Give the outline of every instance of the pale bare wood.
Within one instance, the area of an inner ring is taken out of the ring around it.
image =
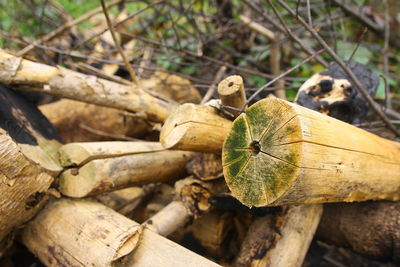
[[[160,141],[164,147],[171,149],[191,150],[192,151],[208,152],[221,153],[221,148],[225,138],[230,129],[232,122],[218,115],[216,109],[208,106],[197,105],[188,103],[182,105],[175,110],[166,121],[160,133]]]
[[[164,121],[167,117],[172,109],[177,105],[155,97],[144,91],[143,88],[124,85],[109,81],[93,76],[86,75],[60,67],[54,67],[39,63],[34,62],[17,57],[0,50],[0,65],[2,68],[0,72],[0,82],[7,84],[18,90],[38,91],[60,97],[68,98],[99,105],[137,112],[144,112],[150,120],[159,121]]]
[[[184,176],[185,172],[185,166],[189,158],[194,153],[190,152],[166,150],[168,151],[163,151],[147,153],[147,152],[136,154],[110,158],[93,160],[78,168],[68,169],[61,174],[60,179],[60,191],[65,195],[72,197],[81,197],[93,195],[126,187],[131,186],[148,184],[152,183],[169,181]]]
[[[92,160],[108,158],[152,152],[165,151],[165,148],[158,142],[134,141],[130,142],[124,141],[112,141],[108,142],[84,142],[70,143],[62,146],[59,150],[60,163],[65,167],[70,166],[81,166]]]
[[[187,79],[183,77],[165,72],[159,71],[155,71],[149,78],[141,80],[141,86],[146,89],[159,93],[181,104],[186,103],[199,103],[201,100],[201,96],[197,89],[193,87],[192,83]]]
[[[181,266],[189,264],[196,266],[219,266],[212,262],[178,245],[143,228],[135,222],[123,216],[111,209],[97,202],[86,200],[76,200],[62,199],[49,205],[32,221],[28,224],[23,233],[22,238],[25,245],[47,266],[134,266],[160,266],[153,263],[160,263],[164,266]]]
[[[268,38],[272,41],[274,42],[277,40],[276,35],[275,33],[268,29],[264,26],[254,21],[246,16],[242,15],[240,15],[240,20],[247,26],[253,30]]]
[[[218,85],[218,93],[220,97],[222,104],[225,106],[233,107],[238,109],[242,109],[246,102],[246,94],[244,89],[243,80],[241,76],[237,75],[233,75],[228,77],[221,81]],[[236,117],[240,115],[240,111],[228,109],[228,112],[232,113]]]
[[[400,199],[400,181],[399,177],[400,165],[400,144],[379,137],[353,126],[319,113],[285,101],[272,98],[260,101],[248,109],[246,113],[237,118],[224,145],[223,162],[225,178],[234,196],[243,203],[250,206],[279,205],[309,203],[365,201],[371,199],[385,199],[396,200]],[[238,164],[246,164],[237,172]]]
[[[297,206],[283,207],[281,211],[276,214],[268,214],[255,220],[249,228],[249,230],[239,252],[234,264],[235,267],[256,266],[271,266],[294,267],[301,266],[317,227],[322,213],[322,205],[318,204],[312,205],[301,205]]]
[[[150,230],[162,236],[167,236],[174,232],[178,229],[182,227],[192,218],[192,214],[182,201],[172,201],[166,206],[161,210],[153,216],[144,222],[143,225]]]
[[[65,143],[77,142],[109,141],[114,139],[125,140],[134,137],[140,136],[151,131],[152,125],[146,119],[118,109],[95,105],[78,101],[67,99],[62,99],[52,103],[39,106],[40,111],[44,114],[57,130],[57,132]]]
[[[209,197],[213,194],[227,192],[227,188],[225,182],[220,182],[208,183],[189,176],[176,182],[175,189],[174,200],[171,202],[157,213],[145,221],[143,225],[154,232],[163,236],[168,236],[184,226],[189,221],[200,216],[208,211],[212,207],[208,201]]]
[[[0,257],[8,244],[12,242],[12,237],[7,237],[13,230],[30,219],[41,209],[48,199],[48,191],[55,177],[59,174],[62,169],[59,165],[56,159],[56,152],[61,145],[55,132],[51,125],[36,108],[14,92],[0,85],[0,223]]]

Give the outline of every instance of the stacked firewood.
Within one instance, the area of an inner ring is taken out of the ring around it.
[[[47,266],[301,266],[314,235],[328,243],[349,248],[372,259],[400,261],[400,205],[395,201],[400,199],[400,145],[340,121],[340,113],[334,112],[336,119],[298,105],[272,97],[260,101],[246,109],[246,97],[241,76],[230,76],[220,82],[218,88],[220,99],[200,106],[200,95],[189,81],[179,76],[158,72],[136,84],[108,80],[62,68],[45,65],[0,51],[0,158],[0,256],[10,247],[15,239],[21,242]],[[325,96],[327,83],[320,79],[301,90],[297,101],[300,105],[306,94],[332,104]],[[37,108],[16,91],[37,91],[62,99]],[[329,90],[342,96],[341,103],[352,104],[347,100],[355,98],[332,77]],[[331,202],[355,202],[380,200],[376,202],[321,204]],[[327,105],[320,111],[329,114],[331,106]]]

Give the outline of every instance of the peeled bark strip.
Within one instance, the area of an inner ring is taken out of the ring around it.
[[[158,142],[135,141],[129,142],[125,141],[114,141],[112,142],[94,142],[72,143],[64,145],[59,149],[59,155],[61,164],[65,167],[72,166],[81,166],[93,160],[108,158],[144,153],[165,151],[165,148]]]
[[[399,177],[400,165],[400,144],[384,139],[345,123],[319,113],[285,101],[271,98],[260,101],[248,109],[245,114],[240,115],[233,124],[232,129],[224,144],[223,153],[223,162],[225,179],[233,194],[244,204],[250,206],[271,206],[291,204],[334,202],[347,201],[363,201],[371,199],[385,199],[396,200],[400,199],[400,181]]]
[[[189,150],[193,151],[206,152],[221,153],[221,148],[225,138],[229,132],[232,122],[218,115],[216,110],[211,107],[192,104],[183,104],[174,111],[165,122],[160,134],[160,141],[165,148],[172,149]]]
[[[195,266],[218,266],[210,261],[180,246],[145,229],[143,230],[140,225],[99,203],[86,200],[74,200],[62,199],[49,205],[32,221],[28,224],[23,233],[22,238],[25,245],[47,266],[116,266],[150,266],[160,266],[152,264],[163,262],[163,266],[183,266],[189,263]]]
[[[140,136],[151,131],[152,126],[143,118],[133,116],[124,111],[113,108],[105,107],[67,99],[63,99],[56,102],[39,106],[41,111],[55,127],[62,140],[66,143],[75,142],[109,141],[117,139],[124,140],[123,138],[136,137]]]
[[[324,211],[317,233],[317,238],[329,243],[344,247],[350,248],[354,251],[366,257],[382,261],[393,261],[397,267],[400,263],[400,202],[378,201],[380,202],[354,203],[334,203],[324,205]]]
[[[220,97],[222,104],[225,106],[241,109],[245,105],[246,101],[246,94],[244,89],[243,80],[241,76],[237,75],[233,75],[226,78],[219,83],[218,88],[218,93]],[[232,113],[236,117],[241,114],[238,110],[228,109],[228,112]]]
[[[69,169],[63,172],[60,178],[60,184],[59,189],[64,195],[72,197],[82,197],[89,196],[130,186],[143,185],[158,182],[170,181],[185,176],[185,166],[190,156],[194,153],[181,151],[160,151],[150,153],[146,152],[142,153],[103,159],[97,159],[89,162],[81,167]]]
[[[51,125],[46,119],[36,108],[14,92],[0,85],[0,223],[0,258],[6,241],[6,236],[14,229],[27,221],[36,214],[46,201],[48,197],[46,193],[55,177],[62,169],[58,164],[56,159],[56,152],[60,144],[57,136]]]
[[[34,62],[17,57],[0,50],[0,82],[4,83],[18,90],[36,91],[45,93],[59,97],[68,98],[90,103],[135,112],[144,112],[150,120],[161,122],[165,120],[171,111],[176,105],[150,95],[139,87],[123,85],[93,76],[86,75],[60,67],[54,67],[39,63]]]

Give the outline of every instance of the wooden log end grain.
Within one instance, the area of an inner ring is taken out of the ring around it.
[[[364,201],[371,199],[383,199],[396,200],[400,198],[400,180],[398,174],[400,170],[400,144],[379,137],[346,123],[294,104],[282,100],[270,98],[258,102],[248,109],[234,121],[231,131],[225,141],[222,156],[225,179],[234,196],[247,206],[271,206],[293,204],[311,203]]]
[[[218,93],[223,105],[233,107],[239,109],[243,107],[246,102],[246,97],[242,77],[238,75],[234,75],[228,77],[220,82],[218,86]],[[233,115],[238,116],[240,112],[236,110],[229,110]]]

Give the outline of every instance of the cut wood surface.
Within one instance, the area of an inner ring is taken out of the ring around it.
[[[142,227],[137,223],[129,219],[109,208],[97,202],[86,200],[76,200],[62,199],[49,205],[32,221],[26,227],[23,234],[23,243],[47,266],[162,266],[218,266],[218,265]]]
[[[243,80],[241,76],[237,75],[227,77],[218,84],[218,93],[220,97],[221,101],[224,106],[231,107],[238,109],[238,110],[228,108],[227,111],[237,117],[240,113],[240,109],[242,109],[246,102],[246,94],[244,89]]]
[[[48,198],[47,191],[54,179],[62,169],[59,165],[56,158],[56,152],[60,144],[54,129],[42,114],[38,111],[36,107],[26,101],[20,96],[2,85],[0,85],[0,223],[0,258],[7,243],[7,235],[13,230],[34,216],[43,206]]]
[[[59,150],[60,163],[65,167],[70,166],[81,166],[93,160],[129,155],[152,152],[165,151],[165,148],[158,142],[134,141],[129,142],[127,141],[112,141],[108,142],[93,142],[71,143],[62,146]]]
[[[216,109],[212,107],[187,103],[180,106],[168,117],[160,133],[160,141],[164,147],[171,149],[189,150],[193,151],[221,153],[221,148],[225,138],[230,129],[232,122],[218,115]]]
[[[154,97],[139,87],[125,85],[88,75],[83,74],[60,67],[55,67],[27,60],[7,53],[3,50],[0,50],[0,82],[19,90],[36,91],[46,93],[54,96],[67,98],[81,101],[134,112],[144,112],[150,120],[157,121],[164,121],[172,110],[176,107],[176,104]]]
[[[234,196],[247,206],[279,205],[309,203],[365,201],[371,199],[388,199],[395,200],[400,199],[400,181],[399,177],[400,165],[400,144],[379,137],[353,126],[300,106],[279,99],[269,98],[258,102],[237,118],[233,124],[232,129],[224,144],[223,153],[223,162],[225,179]]]
[[[193,153],[192,152],[165,150],[166,151],[148,152],[123,156],[92,160],[80,167],[65,170],[60,177],[60,184],[59,189],[64,195],[72,197],[81,197],[93,195],[126,187],[174,180],[185,175],[185,166],[190,157]]]
[[[131,113],[113,108],[95,105],[68,99],[62,99],[52,103],[39,106],[40,111],[47,117],[49,121],[53,124],[64,143],[79,142],[109,141],[114,140],[126,140],[132,137],[139,137],[151,131],[152,126],[143,118],[135,116]]]

